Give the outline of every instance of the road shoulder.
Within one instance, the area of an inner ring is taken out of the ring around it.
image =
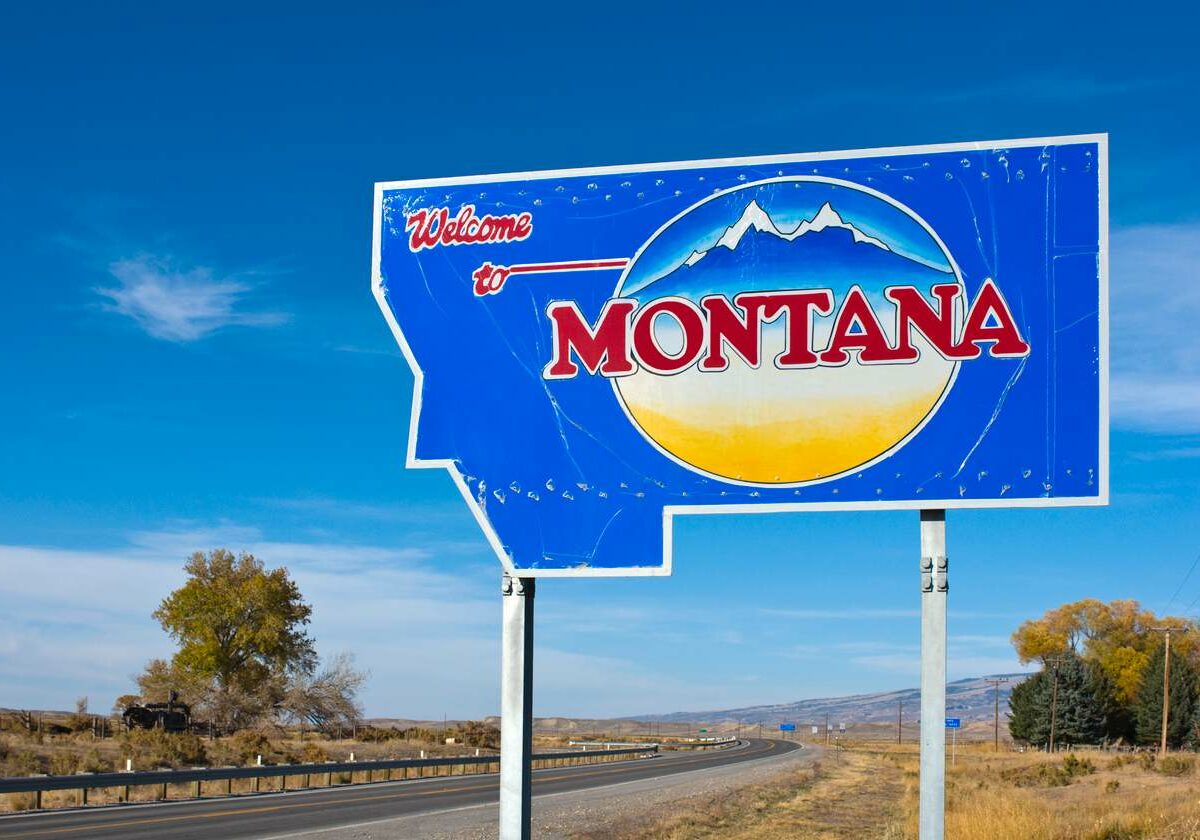
[[[762,783],[814,762],[818,752],[807,748],[740,763],[714,767],[669,776],[627,781],[581,790],[537,795],[534,800],[533,834],[545,840],[562,840],[583,833],[603,837],[607,827],[618,821],[651,819],[673,804],[694,797],[719,797],[745,786]],[[496,840],[497,805],[490,804],[389,819],[323,830],[277,835],[270,840],[376,840],[383,838],[422,838],[426,840]]]

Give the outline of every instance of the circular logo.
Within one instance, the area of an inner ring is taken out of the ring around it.
[[[664,454],[692,470],[727,481],[763,485],[795,485],[830,479],[884,458],[909,440],[936,411],[956,376],[957,363],[943,357],[915,330],[911,340],[920,357],[911,363],[861,364],[852,350],[843,366],[781,367],[776,361],[789,348],[789,319],[777,316],[761,323],[758,365],[752,365],[736,352],[727,352],[728,364],[721,370],[701,370],[697,363],[669,376],[645,368],[612,381],[620,402],[638,429]],[[670,221],[643,245],[623,274],[616,293],[644,305],[665,298],[682,298],[700,307],[705,297],[720,295],[733,302],[739,293],[828,288],[834,298],[831,313],[813,313],[809,326],[810,346],[819,352],[828,344],[836,315],[853,288],[861,291],[891,345],[897,341],[896,308],[884,293],[890,286],[912,286],[927,295],[934,284],[963,283],[954,261],[932,229],[912,211],[887,196],[855,184],[818,177],[790,177],[752,183],[712,195]],[[662,311],[651,326],[654,342],[668,356],[681,353],[686,339],[678,320]],[[957,332],[964,316],[956,303],[953,315]]]

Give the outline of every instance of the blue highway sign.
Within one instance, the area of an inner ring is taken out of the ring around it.
[[[1108,492],[1106,136],[1098,135],[389,182],[376,184],[373,281],[376,298],[415,376],[410,420],[387,430],[411,466],[448,470],[506,570],[528,576],[670,574],[673,517],[691,514],[1106,504]]]
[[[945,728],[950,729],[956,729],[961,728],[961,718],[945,718]]]

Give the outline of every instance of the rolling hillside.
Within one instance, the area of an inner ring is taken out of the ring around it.
[[[920,689],[910,688],[894,691],[841,697],[808,699],[785,704],[754,706],[743,708],[638,716],[636,720],[670,722],[675,723],[737,721],[746,724],[775,724],[785,721],[811,723],[822,722],[827,714],[831,722],[879,723],[896,721],[899,704],[903,703],[905,720],[916,721],[920,702]],[[1016,673],[960,680],[947,684],[946,716],[962,718],[966,724],[973,721],[991,721],[993,714],[993,690],[987,679],[1006,678],[1010,681],[1000,685],[1000,708],[1002,716],[1006,711],[1009,693],[1014,685],[1026,678],[1029,674]]]

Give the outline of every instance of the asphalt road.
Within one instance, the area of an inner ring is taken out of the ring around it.
[[[334,788],[163,803],[102,807],[0,817],[0,838],[154,838],[158,840],[182,840],[186,838],[263,838],[295,832],[320,830],[398,817],[494,803],[498,798],[498,780],[495,774],[367,784]],[[640,779],[651,779],[764,758],[797,749],[795,742],[751,739],[732,749],[697,752],[666,752],[655,758],[535,771],[534,796],[587,789]]]

